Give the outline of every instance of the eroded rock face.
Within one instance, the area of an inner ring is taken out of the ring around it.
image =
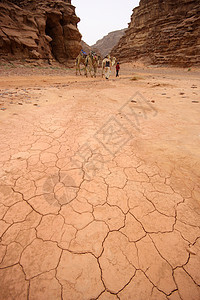
[[[77,28],[77,24],[80,20],[75,13],[75,7],[71,4],[71,0],[59,1],[60,0],[50,1],[45,1],[13,0],[11,1],[2,1],[0,4],[0,57],[11,59],[21,59],[25,58],[44,59],[52,59],[54,58],[60,62],[64,62],[76,58],[81,48],[80,42],[81,36]]]
[[[124,34],[126,29],[121,29],[123,30],[119,30],[111,32],[107,35],[105,36],[101,39],[96,42],[92,47],[98,49],[102,56],[103,57],[104,57],[108,54],[109,54],[113,47],[118,43],[120,39]]]
[[[188,66],[196,64],[200,64],[200,2],[197,0],[145,0],[141,0],[139,7],[134,9],[128,29],[125,34],[120,40],[117,46],[114,47],[111,54],[117,56],[117,58],[124,61],[128,61],[142,58],[151,63],[158,64],[168,64],[180,66]]]

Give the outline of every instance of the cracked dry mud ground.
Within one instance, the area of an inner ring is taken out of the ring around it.
[[[5,105],[12,93],[17,91],[23,105],[12,104],[1,114],[0,133],[1,146],[0,165],[0,300],[16,299],[45,300],[111,299],[158,300],[162,299],[179,300],[200,300],[200,155],[199,148],[200,136],[199,73],[181,73],[175,74],[162,72],[155,74],[149,70],[136,81],[127,76],[106,82],[100,78],[88,79],[70,76],[62,77],[18,77],[1,78],[1,92],[4,96]],[[31,106],[25,99],[24,91],[32,102],[38,100],[38,106]]]

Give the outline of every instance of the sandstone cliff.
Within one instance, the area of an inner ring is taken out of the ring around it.
[[[75,58],[78,54],[81,48],[80,42],[81,36],[77,28],[77,24],[80,20],[75,13],[75,7],[71,4],[71,0],[59,0],[49,1],[45,0],[41,1],[33,0],[12,0],[10,1],[1,1],[0,6],[0,57],[11,60],[12,59],[45,59],[50,60],[54,58],[62,63]]]
[[[200,0],[141,0],[139,7],[134,9],[129,26],[124,36],[120,40],[117,46],[113,48],[111,54],[115,56],[122,61],[126,61],[142,59],[154,64],[167,64],[181,66],[188,66],[198,64],[200,64]]]
[[[114,31],[105,36],[101,39],[96,42],[97,43],[93,45],[92,48],[94,48],[98,49],[102,56],[103,57],[110,53],[110,52],[113,48],[119,41],[122,36],[124,35],[125,29],[120,30]]]

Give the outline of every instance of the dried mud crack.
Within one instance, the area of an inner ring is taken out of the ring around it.
[[[92,299],[185,300],[196,300],[200,299],[200,156],[199,148],[200,136],[199,106],[197,101],[200,90],[199,72],[171,74],[167,69],[167,79],[164,68],[155,74],[154,70],[148,69],[148,73],[141,69],[142,79],[134,82],[124,75],[123,80],[113,80],[105,83],[100,77],[96,79],[74,78],[73,74],[63,77],[43,76],[44,83],[39,84],[37,76],[25,79],[18,89],[14,76],[1,81],[0,86],[4,110],[0,111],[0,137],[1,141],[0,174],[0,299],[61,299],[65,300]],[[131,74],[132,68],[127,65],[127,73]],[[188,98],[182,99],[182,94],[186,94]],[[30,106],[30,101],[39,107]],[[191,85],[196,87],[194,95]]]

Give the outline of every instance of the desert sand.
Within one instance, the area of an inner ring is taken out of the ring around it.
[[[0,77],[0,235],[0,299],[58,300],[98,299],[105,300],[111,299],[158,300],[162,299],[179,300],[200,300],[200,119],[200,69],[174,69],[128,64],[123,64],[121,68],[120,78],[115,78],[113,69],[110,81],[102,79],[99,72],[97,78],[86,78],[82,76],[75,76],[75,70],[45,67],[1,66]]]

